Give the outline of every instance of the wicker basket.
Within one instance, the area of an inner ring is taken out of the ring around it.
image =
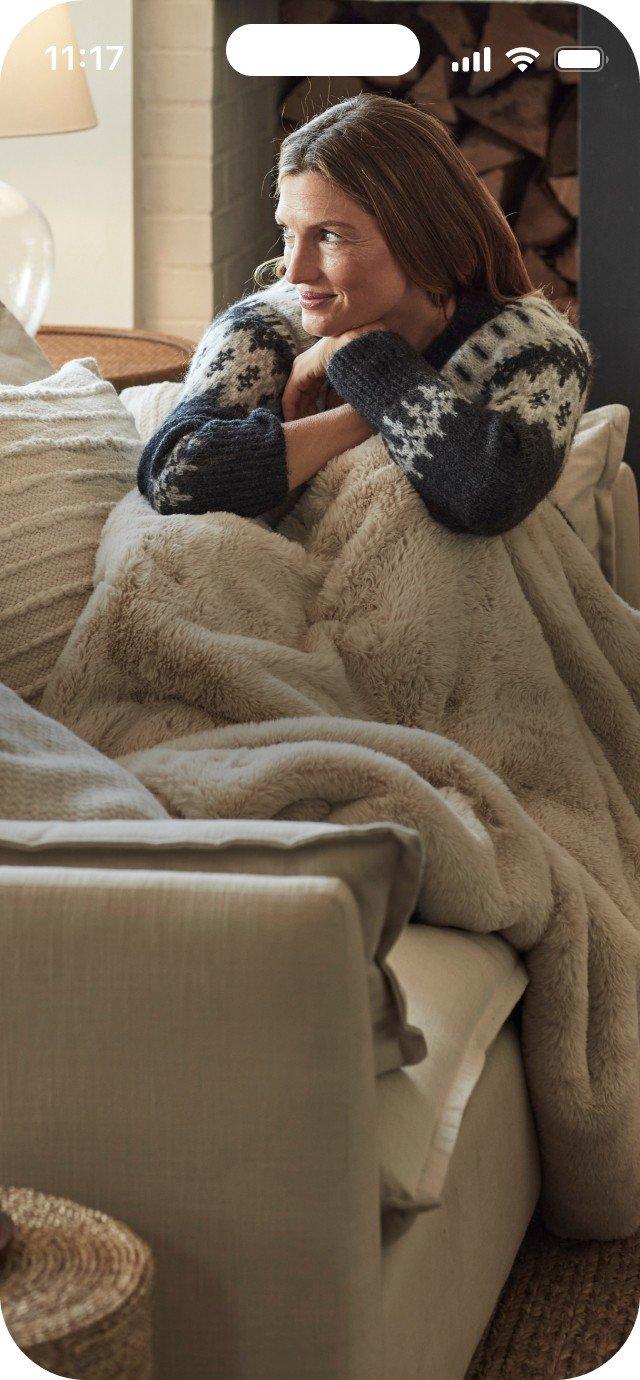
[[[94,327],[54,326],[42,326],[37,334],[36,340],[55,370],[71,359],[91,357],[97,360],[103,378],[111,382],[118,392],[129,386],[148,384],[165,380],[180,381],[185,377],[196,343],[183,338],[136,329],[122,329]]]
[[[151,1311],[153,1259],[149,1248],[127,1226],[103,1213],[25,1188],[0,1188],[0,1208],[13,1220],[14,1234],[0,1278],[0,1302],[6,1327],[22,1352],[47,1371],[76,1380],[152,1380]]]

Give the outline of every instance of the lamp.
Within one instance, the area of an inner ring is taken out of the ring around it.
[[[67,5],[62,4],[39,15],[22,29],[7,52],[0,74],[0,137],[28,136],[79,131],[95,127],[98,122],[84,71],[79,67],[76,40]],[[18,319],[30,335],[35,336],[44,315],[51,291],[54,263],[54,243],[50,226],[42,211],[20,191],[0,180],[0,298]],[[71,70],[62,50],[70,45],[74,59]],[[55,68],[50,54],[45,51],[56,44],[57,61]]]

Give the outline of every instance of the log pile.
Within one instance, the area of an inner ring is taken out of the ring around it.
[[[577,7],[572,3],[513,4],[509,3],[462,4],[454,3],[374,3],[370,0],[280,0],[280,19],[289,22],[399,22],[415,31],[421,46],[417,67],[402,76],[284,79],[281,90],[279,120],[283,136],[320,110],[362,90],[379,90],[422,107],[443,122],[508,218],[520,245],[534,287],[543,286],[549,298],[579,325],[577,294],[579,197],[577,131],[577,80],[574,74],[559,73],[554,66],[554,49],[577,43]],[[491,71],[453,72],[451,63],[487,46],[491,48]],[[533,47],[539,57],[522,72],[506,55],[510,48]]]

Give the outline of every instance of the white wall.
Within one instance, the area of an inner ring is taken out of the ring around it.
[[[43,323],[119,326],[126,327],[134,325],[133,244],[132,63],[131,0],[81,0],[68,6],[79,46],[88,50],[96,44],[123,44],[125,50],[114,72],[86,70],[99,124],[93,129],[71,134],[22,138],[0,138],[0,178],[19,189],[40,206],[51,224],[56,248],[56,267],[53,289]]]
[[[233,29],[243,23],[276,21],[279,0],[134,0],[135,81],[134,98],[136,219],[136,325],[198,340],[216,312],[250,288],[254,267],[278,247],[265,174],[275,157],[277,79],[240,76],[226,61],[226,40]]]

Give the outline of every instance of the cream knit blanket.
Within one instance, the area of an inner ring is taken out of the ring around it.
[[[136,774],[173,816],[282,818],[356,822],[391,819],[419,830],[427,860],[419,914],[425,923],[501,934],[523,953],[530,978],[522,1010],[522,1050],[542,1156],[544,1220],[559,1235],[604,1238],[627,1235],[640,1226],[640,1068],[637,994],[640,959],[640,615],[615,594],[582,544],[550,500],[506,536],[483,538],[453,533],[436,523],[377,435],[325,465],[276,532],[259,522],[224,513],[159,516],[136,491],[124,498],[106,520],[92,595],[54,671],[41,707]]]

